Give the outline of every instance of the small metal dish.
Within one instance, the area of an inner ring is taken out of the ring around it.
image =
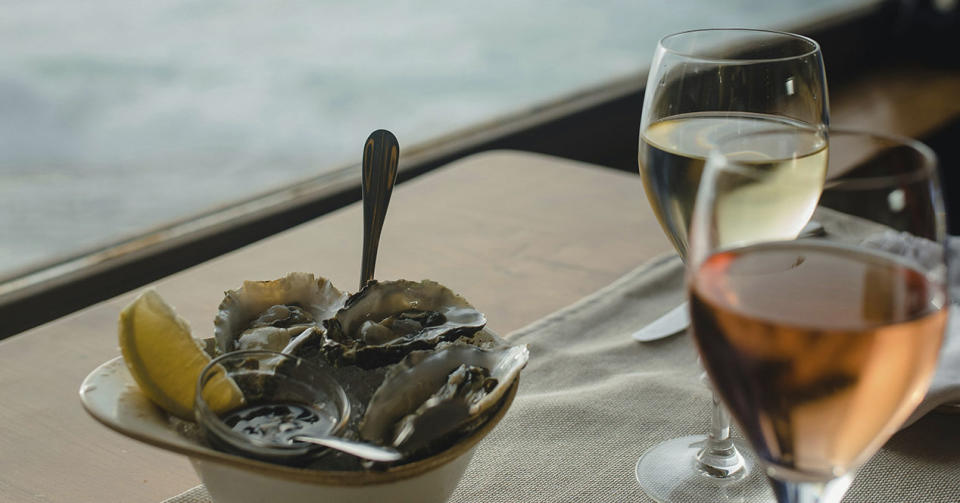
[[[270,351],[253,350],[231,352],[214,359],[203,369],[198,380],[194,411],[197,423],[212,446],[225,451],[283,464],[297,464],[330,451],[326,448],[291,439],[298,434],[325,436],[336,436],[344,431],[351,415],[349,400],[342,386],[327,372],[317,365],[294,356]],[[225,385],[224,375],[235,383],[242,394],[245,402],[240,408],[218,414],[212,411],[207,401],[216,388],[222,390]],[[311,416],[308,421],[298,420],[285,412],[291,410],[304,413],[301,417]]]

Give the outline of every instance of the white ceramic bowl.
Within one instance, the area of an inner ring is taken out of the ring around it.
[[[87,412],[106,426],[134,439],[187,456],[216,503],[258,503],[269,502],[302,503],[336,502],[341,503],[382,502],[439,503],[447,500],[461,479],[477,445],[497,424],[510,406],[517,391],[518,381],[514,383],[501,401],[499,408],[483,426],[450,448],[431,457],[382,471],[345,472],[310,470],[267,463],[217,451],[176,431],[175,424],[143,395],[125,367],[122,357],[118,357],[103,364],[88,375],[80,389],[81,400]]]

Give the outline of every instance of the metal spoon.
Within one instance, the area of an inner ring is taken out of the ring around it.
[[[399,145],[397,139],[390,131],[380,129],[371,133],[364,145],[362,163],[362,175],[361,182],[363,206],[364,230],[360,288],[373,278],[380,236],[393,187],[396,181],[399,152]],[[400,460],[404,456],[396,449],[329,436],[311,436],[297,435],[292,440],[310,443],[330,448],[372,461],[388,462]]]
[[[330,448],[356,456],[364,459],[382,462],[390,462],[399,460],[403,457],[402,453],[395,449],[390,447],[383,447],[371,444],[354,441],[338,437],[326,436],[307,436],[299,435],[292,438],[292,440],[310,443]]]
[[[672,335],[680,333],[688,328],[690,324],[687,301],[682,303],[647,325],[632,334],[633,340],[640,342],[650,342],[662,339]]]
[[[362,190],[364,225],[363,251],[361,268],[360,289],[373,278],[380,236],[392,190],[396,180],[399,151],[399,145],[396,137],[390,132],[382,129],[373,132],[365,142],[362,163]]]

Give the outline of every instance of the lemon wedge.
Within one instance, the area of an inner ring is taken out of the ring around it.
[[[193,407],[197,380],[202,369],[212,360],[203,350],[199,342],[193,338],[188,322],[177,315],[173,308],[153,289],[148,289],[122,310],[119,319],[119,344],[126,366],[144,394],[155,404],[174,416],[190,421],[194,420]],[[224,374],[221,368],[220,374],[213,377],[204,388],[204,396],[212,410],[216,413],[230,410],[243,404],[243,395],[234,381]]]

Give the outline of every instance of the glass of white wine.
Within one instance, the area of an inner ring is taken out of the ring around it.
[[[779,502],[830,503],[840,501],[852,480],[853,472],[887,441],[920,402],[933,376],[947,318],[947,277],[944,215],[935,158],[927,146],[906,138],[849,131],[830,130],[830,164],[821,195],[805,190],[807,176],[791,175],[792,168],[802,169],[803,146],[818,139],[814,132],[785,135],[780,132],[755,133],[722,144],[710,158],[702,176],[691,225],[687,283],[691,308],[692,330],[703,364],[716,388],[765,469]],[[799,148],[795,167],[774,166],[742,153],[738,144],[759,142]],[[774,214],[785,228],[800,229],[811,216],[823,225],[824,235],[794,239],[789,233],[757,235],[743,231],[754,225],[765,228]],[[788,205],[807,208],[782,219],[784,198],[794,198]]]
[[[820,132],[804,147],[801,160],[789,151],[790,162],[820,174],[820,184],[827,159],[827,137],[823,133],[829,122],[827,87],[820,45],[806,37],[782,32],[741,29],[710,29],[675,33],[660,40],[651,65],[641,119],[638,161],[646,195],[661,225],[682,258],[686,259],[691,215],[706,157],[719,141],[757,131],[775,130],[787,134],[799,128]],[[643,454],[636,465],[635,476],[645,492],[657,501],[673,503],[692,501],[732,502],[773,500],[762,476],[755,472],[730,436],[729,418],[715,397],[709,434],[684,436],[660,443]],[[739,230],[744,233],[797,232],[783,226],[783,219],[794,213],[800,217],[810,203],[800,198],[788,198],[765,220]],[[773,165],[784,152],[765,151],[769,146],[740,143],[741,150],[767,155]],[[819,191],[818,184],[808,190]]]

